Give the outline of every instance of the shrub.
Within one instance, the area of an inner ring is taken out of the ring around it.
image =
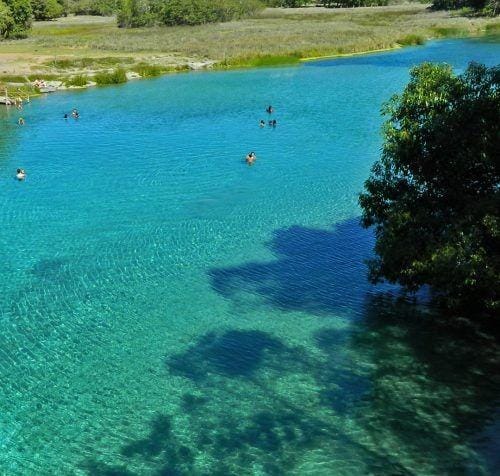
[[[161,75],[164,70],[159,66],[155,65],[149,65],[145,63],[140,63],[133,68],[133,71],[137,72],[141,77],[155,77]]]
[[[60,17],[65,13],[65,9],[62,3],[57,0],[31,0],[31,5],[33,16],[35,20],[49,20]]]
[[[110,16],[114,14],[119,10],[120,6],[120,0],[74,0],[69,2],[69,11],[77,15],[87,15]]]
[[[83,87],[87,85],[89,81],[87,76],[83,75],[76,75],[65,81],[65,85],[68,86],[74,86]]]
[[[397,40],[397,43],[403,46],[418,45],[423,45],[425,42],[425,38],[419,35],[413,34],[409,34]]]
[[[103,72],[95,74],[94,78],[93,78],[97,85],[102,85],[119,84],[127,82],[126,71],[120,68],[118,68],[112,72]]]
[[[5,38],[25,38],[31,25],[32,17],[32,12],[30,0],[0,0],[1,4],[4,5],[0,10],[3,14],[0,18],[0,28],[3,30],[1,35]]]
[[[155,20],[155,16],[151,10],[150,3],[146,0],[122,0],[117,17],[118,26],[121,27],[132,27],[130,28],[152,25]]]

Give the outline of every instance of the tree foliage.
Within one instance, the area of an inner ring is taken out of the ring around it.
[[[310,0],[264,0],[263,3],[267,6],[272,7],[295,8],[305,6],[314,3],[316,3]]]
[[[191,25],[229,21],[250,15],[262,8],[262,4],[257,0],[123,0],[118,14],[118,25],[122,27],[139,27],[153,24],[172,25]]]
[[[14,22],[10,8],[1,0],[0,1],[0,37],[4,38],[8,36],[14,25]]]
[[[26,37],[32,21],[32,12],[30,0],[0,0],[0,35],[4,38],[22,38]]]
[[[402,95],[393,97],[383,111],[390,117],[385,125],[382,157],[373,167],[360,198],[364,227],[374,226],[376,235],[375,258],[370,264],[371,279],[375,282],[383,279],[399,283],[409,290],[416,290],[424,284],[431,285],[443,303],[452,308],[469,307],[491,313],[498,312],[500,304],[500,158],[498,146],[500,142],[500,68],[471,64],[463,75],[457,77],[447,65],[424,64],[411,70],[411,79]]]
[[[318,3],[325,7],[330,8],[336,7],[339,8],[366,7],[367,6],[384,6],[389,4],[388,0],[319,0]]]
[[[496,16],[500,10],[499,5],[499,0],[432,0],[432,8],[436,10],[444,10],[467,9],[487,15]]]
[[[118,12],[121,4],[120,0],[70,0],[68,3],[68,10],[75,15],[87,15],[110,16]]]
[[[31,0],[31,6],[34,19],[38,21],[51,20],[63,16],[66,12],[66,7],[62,0]]]

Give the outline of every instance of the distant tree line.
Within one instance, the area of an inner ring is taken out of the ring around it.
[[[266,6],[288,8],[318,5],[329,8],[338,7],[351,7],[387,5],[389,0],[0,0],[0,38],[21,38],[26,37],[33,20],[51,20],[71,13],[78,15],[98,15],[105,16],[116,15],[119,27],[136,27],[156,25],[193,25],[207,23],[223,22],[251,16]],[[433,0],[433,9],[464,9],[489,15],[497,15],[499,11],[499,0]]]
[[[264,6],[257,0],[122,0],[118,14],[118,26],[123,27],[137,27],[157,24],[170,26],[175,25],[193,25],[228,21],[245,17],[254,14]]]
[[[499,11],[499,0],[433,0],[432,4],[432,8],[436,10],[446,10],[465,9],[480,13],[485,15],[494,16],[498,15]]]

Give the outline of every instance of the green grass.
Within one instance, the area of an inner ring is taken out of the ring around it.
[[[72,77],[65,81],[65,85],[68,86],[73,86],[82,87],[86,86],[89,82],[89,78],[85,75],[75,75],[77,76],[72,76]]]
[[[2,83],[0,80],[0,95],[4,96],[5,89],[7,89],[7,93],[9,97],[14,98],[20,97],[25,100],[28,97],[32,97],[40,95],[39,91],[38,91],[33,87],[29,84],[25,84],[21,86],[13,86],[7,83]]]
[[[27,76],[30,81],[33,81],[37,79],[41,79],[47,81],[54,81],[61,80],[61,75],[59,74],[49,74],[42,72],[41,73],[31,74]]]
[[[102,71],[112,68],[136,71],[142,76],[149,77],[165,72],[186,69],[189,62],[209,61],[219,63],[219,67],[249,67],[293,64],[302,58],[357,53],[391,48],[397,45],[422,44],[427,38],[489,34],[499,33],[499,18],[471,18],[444,12],[429,11],[425,5],[413,3],[383,7],[348,9],[268,9],[254,18],[219,24],[209,24],[190,27],[185,26],[126,29],[117,28],[115,19],[99,17],[69,17],[50,22],[35,23],[31,36],[23,41],[0,41],[0,60],[3,53],[17,55],[16,64],[9,59],[10,70],[4,70],[5,74],[27,74],[47,78],[47,72],[62,78],[72,74],[104,75],[107,79],[110,73]]]
[[[13,75],[5,74],[0,77],[1,81],[7,83],[25,83],[29,82],[29,78],[27,76],[19,75]]]
[[[268,67],[290,65],[299,63],[301,56],[297,54],[291,54],[287,55],[262,55],[234,58],[228,60],[224,60],[217,65],[217,67],[225,68],[244,67]]]
[[[486,25],[485,30],[487,35],[500,35],[500,23],[495,23],[497,24],[490,24]]]
[[[140,63],[132,67],[132,71],[136,72],[142,77],[146,78],[147,77],[153,77],[160,76],[165,70],[159,66],[155,65],[151,65],[144,63]]]
[[[443,38],[452,37],[463,37],[468,35],[468,31],[462,28],[456,27],[433,27],[432,31],[435,37]]]
[[[95,74],[93,79],[97,85],[101,86],[106,85],[112,85],[119,84],[127,82],[126,71],[120,68],[116,68],[113,72],[102,72]]]
[[[57,69],[79,69],[91,67],[110,67],[118,65],[129,64],[134,62],[134,59],[130,57],[111,57],[85,57],[74,59],[56,59],[45,62],[44,65]]]
[[[397,43],[402,46],[421,45],[422,45],[426,42],[425,38],[420,35],[413,34],[409,34],[397,40]]]

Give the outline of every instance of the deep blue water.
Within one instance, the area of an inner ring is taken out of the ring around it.
[[[392,52],[308,63],[299,67],[175,75],[121,86],[51,95],[31,102],[22,113],[27,125],[18,127],[18,111],[0,111],[0,286],[0,474],[17,475],[73,474],[110,475],[200,474],[269,475],[478,475],[499,473],[499,348],[485,336],[461,335],[433,318],[425,305],[397,301],[397,288],[369,286],[364,261],[371,256],[372,234],[360,228],[357,197],[381,146],[381,104],[404,87],[410,67],[423,61],[449,62],[460,72],[471,59],[491,65],[499,63],[500,44],[478,40],[452,40]],[[268,103],[274,105],[278,127],[257,127]],[[16,167],[26,168],[29,177],[22,184],[13,179]],[[253,149],[259,158],[253,167],[245,166],[244,155]],[[74,106],[80,110],[80,120],[62,119]]]

